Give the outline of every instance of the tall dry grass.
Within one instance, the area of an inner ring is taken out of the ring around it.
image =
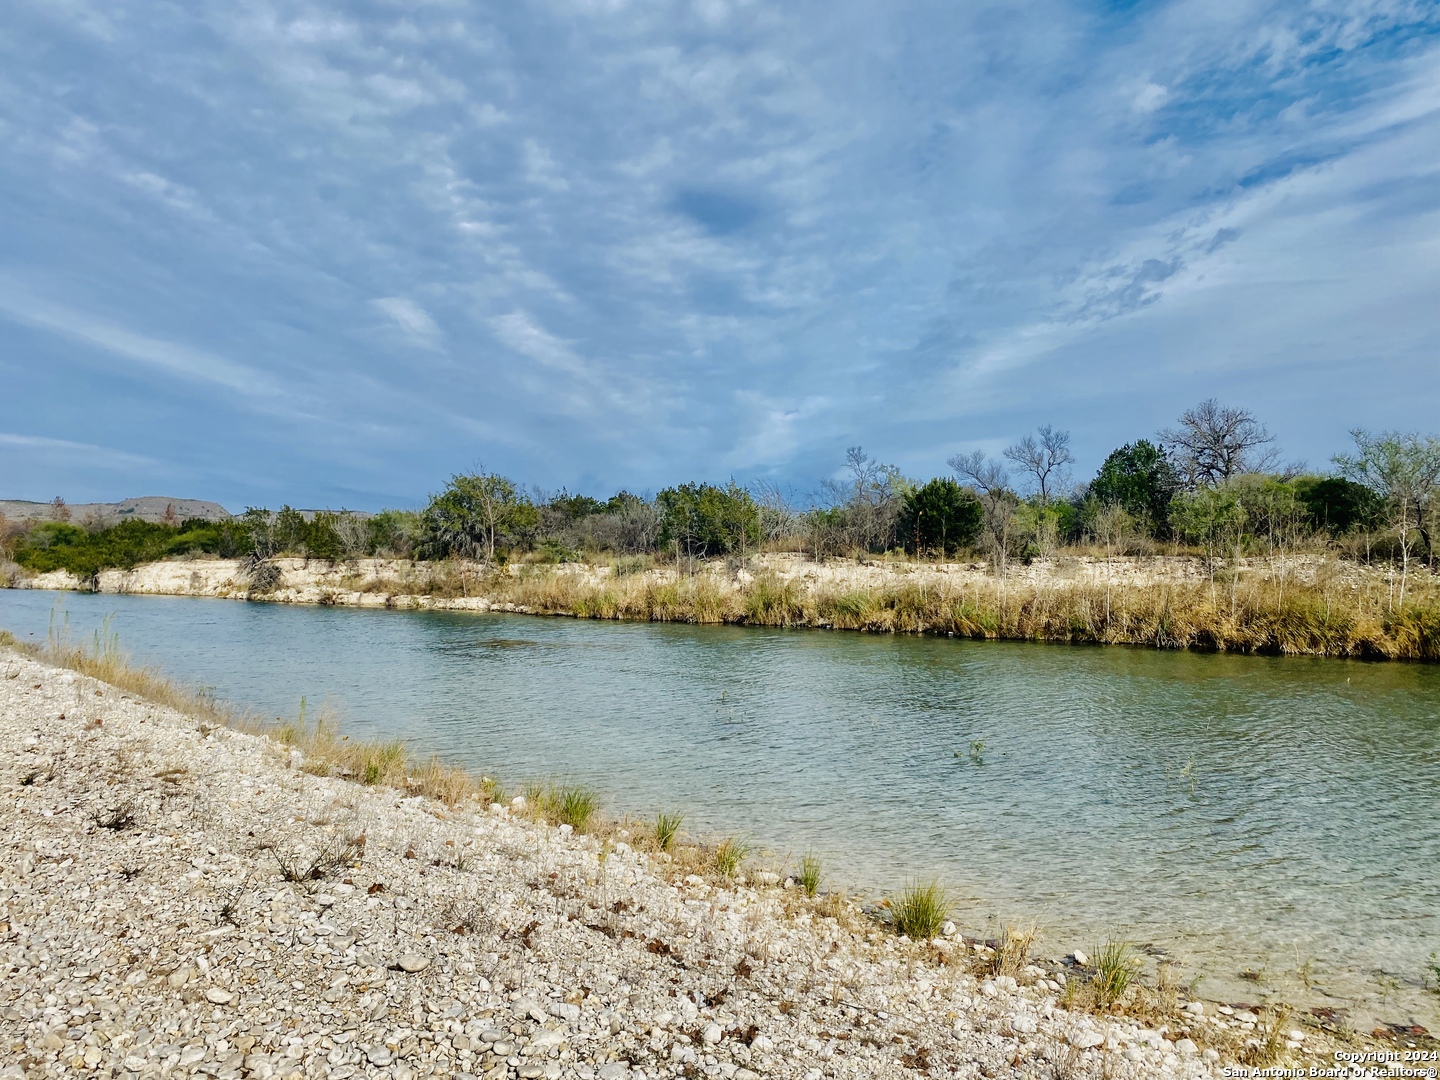
[[[1141,645],[1162,648],[1316,656],[1440,660],[1440,578],[1415,583],[1401,608],[1380,575],[1318,575],[1308,583],[1262,572],[1244,572],[1218,583],[1160,580],[1152,583],[1052,582],[1037,585],[992,578],[962,583],[916,582],[898,574],[894,582],[866,589],[803,584],[766,571],[744,584],[714,570],[690,576],[660,570],[618,577],[546,572],[492,576],[484,582],[485,596],[536,613],[600,619],[826,628],[886,633],[932,633],[968,638]]]

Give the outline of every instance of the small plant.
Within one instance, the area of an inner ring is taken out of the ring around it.
[[[979,765],[984,763],[984,753],[986,746],[985,740],[975,739],[970,742],[969,751],[969,758],[972,763]]]
[[[662,812],[657,815],[654,828],[656,843],[662,852],[670,851],[676,839],[684,819],[684,813],[667,814]]]
[[[237,913],[243,894],[243,886],[237,886],[223,894],[215,921],[217,926],[227,924],[238,928]]]
[[[142,873],[142,868],[136,865],[127,863],[120,867],[119,872],[123,880],[128,882],[132,881]]]
[[[285,856],[277,849],[271,849],[276,859],[282,878],[286,881],[296,883],[307,883],[323,880],[358,861],[363,855],[365,841],[363,836],[344,840],[333,838],[325,844],[308,861],[303,855]]]
[[[930,940],[939,934],[948,917],[949,905],[945,892],[936,880],[924,883],[913,883],[907,886],[897,901],[892,904],[892,924],[896,932],[914,940]]]
[[[1015,977],[1025,966],[1028,961],[1030,951],[1039,936],[1039,929],[1033,926],[1025,931],[1013,926],[1006,926],[993,956],[987,958],[989,974]]]
[[[744,841],[728,836],[716,848],[713,858],[714,868],[724,879],[733,877],[750,851],[750,846]]]
[[[591,789],[577,786],[568,786],[550,794],[547,800],[554,815],[561,824],[568,824],[578,831],[583,832],[598,808],[598,797]]]
[[[1277,1065],[1284,1057],[1285,1041],[1284,1028],[1291,1014],[1287,1007],[1266,1014],[1263,1024],[1266,1031],[1265,1039],[1242,1058],[1245,1064],[1255,1067],[1266,1068]]]
[[[96,824],[101,828],[119,832],[135,826],[134,806],[132,802],[128,801],[115,808],[98,814],[94,818]]]
[[[808,897],[815,897],[823,878],[822,864],[818,857],[811,853],[806,855],[802,858],[798,880]]]
[[[1094,959],[1095,975],[1091,982],[1096,1007],[1103,1010],[1111,1008],[1122,1000],[1139,974],[1142,961],[1128,942],[1109,941],[1098,950]]]
[[[1429,957],[1429,975],[1430,975],[1428,988],[1432,994],[1440,995],[1440,955],[1432,952]]]

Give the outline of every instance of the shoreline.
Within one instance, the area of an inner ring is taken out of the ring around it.
[[[454,562],[430,563],[372,558],[337,563],[282,557],[267,562],[269,579],[257,585],[254,570],[237,559],[168,560],[125,570],[104,570],[87,583],[64,571],[11,579],[11,588],[219,598],[344,607],[486,612],[638,622],[676,622],[939,635],[974,639],[1129,645],[1178,650],[1361,659],[1440,661],[1440,577],[1427,572],[1411,575],[1409,604],[1396,611],[1394,574],[1321,555],[1249,560],[1226,579],[1214,579],[1201,559],[1186,556],[1064,557],[1016,567],[1004,578],[993,577],[983,563],[945,564],[833,560],[819,565],[794,555],[758,555],[738,567],[717,561],[688,576],[661,565],[626,573],[622,564],[517,564],[506,567]]]
[[[636,844],[524,819],[509,809],[472,800],[449,809],[431,799],[305,772],[295,752],[267,738],[215,726],[1,647],[0,740],[6,762],[50,770],[43,780],[5,777],[11,795],[0,806],[20,874],[6,873],[12,967],[33,973],[21,887],[39,863],[79,868],[97,897],[137,892],[142,915],[178,905],[176,936],[212,956],[230,939],[244,937],[273,960],[287,926],[330,972],[322,998],[379,1008],[375,987],[409,987],[405,947],[430,965],[445,962],[452,996],[470,979],[463,1026],[518,1021],[532,1050],[489,1064],[485,1076],[687,1076],[686,1064],[729,1066],[731,1080],[762,1076],[909,1076],[921,1063],[969,1076],[985,1063],[1003,1070],[1011,1060],[1070,1067],[1079,1075],[1215,1075],[1196,1041],[1244,1053],[1263,1018],[1229,1019],[1198,1002],[1183,1012],[1178,994],[1146,1021],[1069,1011],[1055,979],[1081,975],[1072,962],[1034,961],[1007,977],[981,977],[972,970],[982,944],[943,935],[930,945],[906,942],[851,906],[810,902],[758,870],[747,882],[690,874]],[[246,957],[224,954],[200,975],[182,956],[158,962],[159,934],[148,956],[130,947],[132,970],[114,994],[162,986],[150,1009],[164,1011],[165,988],[218,987],[227,1000],[189,998],[189,1019],[225,1020],[237,996],[261,1026],[299,1017],[244,980]],[[336,1040],[323,1060],[337,1068],[334,1048],[371,1040],[361,1060],[339,1064],[369,1075],[422,1076],[443,1038],[413,1037],[416,1024],[400,1023],[412,994],[386,997],[387,1032],[372,1023],[352,1040]],[[245,834],[278,837],[276,847],[317,850],[347,831],[361,835],[359,855],[321,882],[286,883],[281,858]],[[30,1056],[62,1036],[15,1009],[21,990],[0,1003],[0,1025],[31,1024]],[[1306,1023],[1301,1044],[1281,1053],[1306,1062],[1325,1061],[1338,1042]],[[151,848],[184,856],[169,880],[126,862]],[[564,1054],[592,1043],[626,1046],[627,1070],[600,1071],[621,1061]],[[153,1057],[132,1037],[120,1071],[152,1076]],[[468,1071],[461,1051],[483,1041],[448,1029],[448,1070]],[[126,804],[136,820],[126,829],[105,828],[129,781],[142,788]],[[553,937],[554,961],[541,974],[533,937]],[[276,1045],[250,1075],[292,1075],[275,1068]],[[217,1056],[239,1045],[230,1034],[206,1044]],[[408,1019],[450,1013],[423,1000]],[[675,981],[689,985],[689,1005],[676,1012]],[[303,1052],[294,1072],[322,1076]],[[211,908],[196,922],[196,893]]]

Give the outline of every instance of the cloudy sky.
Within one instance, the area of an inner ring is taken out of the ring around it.
[[[1440,5],[1402,0],[1152,3],[679,0],[208,2],[204,0],[7,0],[0,24],[0,497],[101,499],[154,493],[218,499],[228,505],[412,506],[453,472],[481,464],[535,484],[597,493],[732,476],[814,487],[855,443],[923,479],[957,451],[997,450],[1041,422],[1072,429],[1082,478],[1116,445],[1153,432],[1204,396],[1255,409],[1291,457],[1324,464],[1354,426],[1436,430],[1440,413]]]

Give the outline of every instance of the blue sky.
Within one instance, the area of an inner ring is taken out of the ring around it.
[[[1042,422],[1071,429],[1083,479],[1115,445],[1152,433],[1205,396],[1254,409],[1291,457],[1323,465],[1355,427],[1437,430],[1440,411],[1440,5],[1396,0],[1087,4],[1034,0],[1001,4],[598,0],[212,3],[145,0],[9,0],[0,18],[0,497],[106,499],[153,493],[213,498],[230,505],[414,506],[453,472],[481,464],[535,484],[597,493],[735,476],[813,488],[855,443],[922,479],[957,451],[997,450]]]

